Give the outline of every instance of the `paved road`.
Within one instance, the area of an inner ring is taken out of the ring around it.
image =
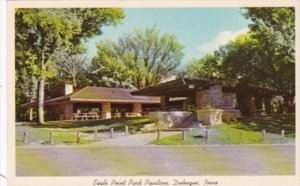
[[[17,176],[95,176],[125,176],[134,175],[138,176],[149,175],[173,176],[180,175],[278,175],[295,175],[295,145],[263,145],[241,146],[157,146],[150,145],[136,146],[119,146],[103,144],[96,146],[73,148],[61,148],[57,147],[51,148],[29,147],[25,148],[21,147],[16,148],[16,169]]]

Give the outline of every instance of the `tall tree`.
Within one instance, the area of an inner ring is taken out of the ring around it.
[[[67,9],[37,9],[28,8],[24,9],[17,9],[15,13],[16,43],[16,69],[20,71],[19,67],[22,67],[30,69],[38,80],[38,117],[39,123],[44,123],[44,86],[46,77],[53,75],[48,73],[47,66],[51,61],[54,53],[62,47],[65,47],[77,45],[84,39],[97,35],[102,34],[101,27],[105,25],[116,24],[124,17],[124,13],[122,9],[114,9],[104,8],[98,9],[94,8],[90,9],[81,9],[77,8]]]
[[[84,49],[78,48],[80,49],[72,48],[63,48],[57,52],[56,59],[53,59],[54,63],[55,61],[55,66],[58,72],[58,76],[62,77],[66,80],[67,80],[71,81],[74,87],[76,88],[78,84],[78,80],[86,73],[86,69],[85,67],[87,59],[83,54],[84,54]]]
[[[184,72],[185,76],[189,78],[197,78],[201,77],[205,78],[214,77],[218,77],[220,76],[219,71],[219,63],[217,58],[213,55],[208,54],[206,55],[200,59],[197,59],[195,58],[188,62],[185,67]]]
[[[132,84],[133,70],[128,67],[129,66],[124,65],[122,58],[123,58],[122,51],[118,47],[117,43],[110,41],[100,41],[97,45],[97,54],[92,60],[91,64],[89,68],[88,78],[93,85],[109,87],[133,88]]]
[[[118,43],[111,41],[105,41],[98,44],[98,54],[93,61],[94,61],[94,65],[104,63],[110,61],[111,67],[115,66],[117,70],[125,71],[120,66],[124,66],[125,70],[130,72],[131,76],[129,77],[133,86],[137,88],[142,88],[151,86],[158,83],[162,78],[166,77],[175,71],[175,70],[179,65],[183,56],[183,47],[177,40],[175,36],[167,33],[160,35],[158,30],[154,27],[142,29],[138,27],[135,32],[124,35],[123,37],[119,39]],[[102,73],[107,74],[104,69],[97,69]]]
[[[261,65],[267,68],[270,74],[274,81],[269,82],[271,86],[280,90],[287,91],[294,94],[295,90],[295,9],[287,7],[274,7],[272,8],[246,8],[244,14],[246,18],[251,20],[252,22],[249,26],[252,34],[252,38],[256,39],[260,45],[259,45],[257,49],[258,55],[261,59]]]

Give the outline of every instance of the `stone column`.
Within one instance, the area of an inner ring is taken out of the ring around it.
[[[68,102],[64,104],[64,119],[67,120],[72,120],[73,118],[73,103],[69,102]]]
[[[255,97],[255,103],[256,109],[258,109],[262,111],[263,104],[263,100],[261,96],[259,95]]]
[[[142,104],[140,103],[134,103],[133,106],[133,112],[138,113],[142,113]]]
[[[271,114],[271,96],[265,96],[264,99],[265,111],[267,114]]]
[[[220,85],[213,85],[215,86],[210,86],[209,89],[209,93],[210,99],[212,106],[216,108],[220,108],[223,104],[223,97],[222,86]]]
[[[111,103],[109,102],[104,102],[102,103],[102,107],[101,118],[104,119],[111,119]]]
[[[248,106],[250,115],[251,114],[255,114],[256,108],[255,101],[255,97],[254,96],[250,96],[249,99],[249,105]]]
[[[210,96],[209,95],[209,91],[207,90],[198,90],[197,92],[196,90],[195,97],[195,102],[197,107],[201,108],[211,104]]]
[[[169,101],[169,97],[167,96],[161,96],[161,108],[162,110],[166,110],[168,106]]]

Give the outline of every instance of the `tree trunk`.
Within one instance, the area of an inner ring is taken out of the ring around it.
[[[72,77],[73,85],[74,88],[78,87],[77,86],[76,78],[74,77]]]
[[[45,81],[43,77],[38,81],[38,123],[40,124],[44,124],[44,83]]]
[[[30,108],[29,111],[29,121],[33,121],[33,108]]]

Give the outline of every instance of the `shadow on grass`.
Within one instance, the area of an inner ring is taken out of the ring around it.
[[[247,117],[245,116],[240,118],[237,123],[240,123],[233,127],[240,129],[255,131],[260,131],[265,130],[272,133],[277,133],[277,134],[281,132],[281,130],[285,130],[285,134],[287,135],[294,136],[295,134],[295,115],[293,114],[286,114],[282,115],[262,116],[251,117]],[[231,123],[235,125],[236,123]]]
[[[35,128],[54,128],[72,129],[77,128],[81,131],[85,132],[90,133],[94,132],[95,127],[100,132],[105,131],[109,131],[110,128],[113,127],[115,131],[125,131],[125,125],[127,125],[130,131],[137,131],[141,128],[146,124],[147,124],[151,121],[146,117],[141,117],[137,118],[126,118],[118,119],[96,120],[75,120],[53,121],[49,121],[44,123],[46,124],[39,124],[31,122],[24,123],[18,126],[29,126]]]

